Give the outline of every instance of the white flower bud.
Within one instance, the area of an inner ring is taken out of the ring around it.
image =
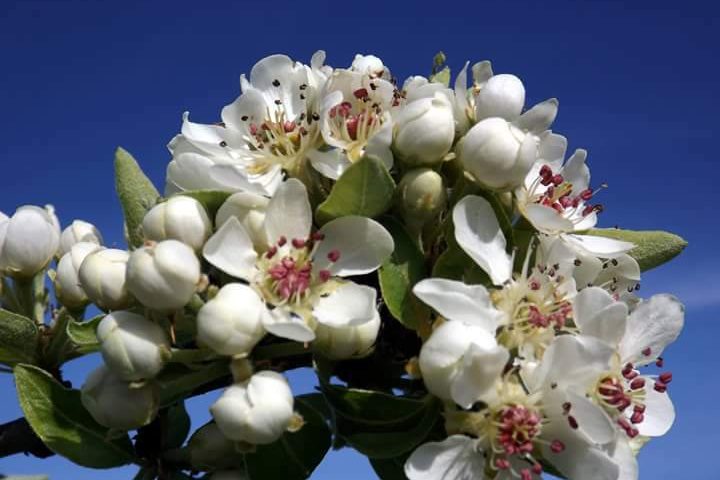
[[[123,430],[132,430],[144,426],[151,422],[157,413],[159,405],[159,395],[155,384],[132,385],[125,382],[108,370],[106,366],[102,365],[90,374],[82,388],[81,393],[82,404],[99,424],[112,429]]]
[[[500,74],[490,78],[481,89],[476,98],[476,119],[479,121],[491,117],[499,117],[511,121],[520,116],[525,102],[525,89],[521,80],[516,76],[509,74]]]
[[[127,251],[116,249],[102,249],[89,254],[82,263],[79,270],[79,277],[81,286],[91,301],[101,308],[107,310],[113,310],[126,308],[132,304],[133,300],[126,287],[126,269],[129,255]]]
[[[195,251],[199,251],[212,232],[210,219],[201,203],[189,196],[179,195],[170,198],[166,201],[155,206],[145,215],[142,225],[145,238],[150,240],[159,241],[173,239],[180,241],[192,247]]]
[[[267,207],[269,203],[269,198],[256,194],[248,192],[239,192],[230,196],[222,205],[218,210],[215,219],[215,224],[218,229],[231,217],[235,217],[243,226],[249,235],[255,247],[262,250],[268,248],[268,242],[264,227],[265,215]]]
[[[227,388],[220,398],[210,407],[210,411],[218,426],[225,436],[236,441],[241,441],[253,444],[269,444],[280,438],[289,426],[294,415],[293,406],[294,399],[290,388],[284,376],[278,373],[270,371],[262,371],[255,374],[247,381],[235,384]]]
[[[229,468],[237,464],[238,460],[234,442],[226,437],[220,430],[216,423],[208,423],[196,431],[192,436],[188,442],[187,450],[189,454],[190,464],[195,468],[202,470],[221,468]]]
[[[83,242],[93,243],[97,245],[102,245],[103,241],[102,237],[98,229],[91,223],[81,220],[74,220],[71,224],[63,230],[60,239],[60,245],[58,254],[61,256],[70,251],[73,245]]]
[[[375,344],[381,323],[380,316],[376,315],[372,320],[355,327],[351,326],[335,327],[319,323],[315,331],[316,337],[312,344],[314,350],[319,352],[329,359],[340,360],[365,357],[371,353]]]
[[[45,268],[50,262],[58,251],[60,235],[59,224],[51,206],[46,206],[44,209],[36,206],[22,206],[16,210],[15,214],[10,218],[0,219],[0,270],[11,276],[21,278],[30,278]]]
[[[153,378],[163,367],[170,353],[170,345],[167,335],[160,326],[140,315],[127,311],[115,311],[106,315],[97,327],[97,336],[103,358],[106,364],[115,375],[126,381],[136,381]]]
[[[416,166],[430,166],[439,164],[452,146],[455,134],[455,125],[452,105],[448,99],[447,95],[442,92],[435,92],[432,97],[418,99],[404,106],[398,115],[393,128],[394,132],[393,149],[406,164]]]
[[[197,342],[222,355],[239,355],[249,353],[256,344],[261,340],[265,333],[262,321],[263,315],[266,311],[266,307],[263,301],[254,290],[246,285],[238,283],[231,283],[222,287],[216,296],[201,307],[197,315]]]
[[[386,69],[381,59],[373,55],[366,55],[356,54],[351,66],[351,70],[374,77],[382,77],[386,76]]]
[[[474,176],[477,181],[486,187],[495,190],[509,190],[521,184],[535,161],[537,157],[537,138],[533,135],[524,132],[501,118],[493,117],[481,121],[472,127],[460,142],[457,151],[459,159],[466,170]]]
[[[67,253],[62,256],[57,265],[54,283],[56,295],[61,304],[69,308],[76,309],[81,308],[88,304],[90,300],[81,285],[79,277],[79,271],[82,264],[86,257],[92,253],[103,249],[98,244],[89,242],[80,242],[74,244]]]
[[[170,312],[181,308],[188,303],[197,289],[197,285],[200,280],[200,263],[192,248],[177,240],[166,240],[156,244],[143,247],[132,252],[128,261],[127,274],[128,290],[144,305],[155,310]]]
[[[430,168],[420,168],[408,171],[400,181],[398,190],[401,203],[401,209],[403,217],[410,227],[421,226],[438,215],[445,207],[447,196],[442,176]]]

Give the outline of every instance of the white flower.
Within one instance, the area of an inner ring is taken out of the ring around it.
[[[156,386],[150,383],[146,383],[142,385],[128,384],[115,375],[103,365],[94,370],[87,378],[81,390],[81,396],[82,404],[99,424],[112,429],[121,430],[133,430],[150,423],[156,415],[159,407],[159,394]]]
[[[135,381],[153,378],[163,367],[170,353],[170,345],[168,337],[163,329],[157,324],[140,315],[127,311],[115,311],[106,315],[97,327],[97,336],[104,361],[113,373],[124,381]]]
[[[101,249],[87,255],[80,266],[79,273],[80,284],[90,300],[99,307],[106,310],[113,310],[127,308],[132,304],[133,300],[126,287],[126,272],[129,255],[127,251],[115,249]]]
[[[265,213],[270,200],[264,196],[248,192],[237,192],[229,197],[221,206],[218,210],[215,219],[215,223],[218,229],[231,217],[235,217],[242,225],[246,230],[256,248],[261,249],[265,248],[268,243],[263,226],[265,218]]]
[[[444,400],[450,400],[467,409],[478,401],[489,402],[495,393],[495,384],[504,370],[510,355],[507,349],[497,344],[494,333],[479,326],[471,326],[455,320],[444,323],[434,330],[432,334],[422,347],[419,358],[419,365],[425,385],[430,392]]]
[[[525,89],[521,80],[514,75],[508,74],[501,74],[490,77],[484,84],[475,98],[475,104],[476,120],[480,120],[491,117],[498,117],[511,121],[520,116],[525,102]]]
[[[563,137],[552,134],[546,138],[547,146],[541,150],[540,157],[525,178],[523,185],[515,190],[519,212],[539,231],[552,236],[558,236],[574,250],[593,256],[603,258],[614,258],[632,249],[634,245],[630,243],[597,236],[574,234],[594,227],[597,221],[597,212],[602,210],[602,206],[586,204],[596,193],[589,189],[590,173],[585,163],[587,152],[579,148],[563,165],[566,141]]]
[[[313,343],[313,349],[321,353],[327,358],[335,360],[343,360],[353,358],[362,358],[372,353],[377,337],[381,323],[380,317],[376,310],[376,314],[372,320],[357,326],[341,326],[337,327],[318,323],[315,332],[316,337]]]
[[[441,163],[445,155],[450,151],[455,135],[455,124],[452,106],[446,95],[437,91],[431,98],[420,98],[401,107],[400,112],[396,115],[393,130],[393,149],[406,164],[413,166],[432,166]]]
[[[240,355],[249,353],[265,334],[262,322],[263,316],[267,314],[267,310],[263,301],[254,290],[244,284],[236,283],[231,283],[223,286],[215,297],[202,306],[197,315],[197,341],[222,355]]]
[[[391,79],[390,71],[386,68],[381,59],[373,55],[368,55],[356,54],[352,63],[350,70],[370,77],[371,78],[376,78],[380,77],[389,80]]]
[[[58,220],[51,205],[44,208],[26,205],[18,208],[13,216],[9,218],[0,218],[0,270],[11,276],[23,278],[30,278],[45,268],[50,262],[58,251],[60,235]]]
[[[212,224],[202,204],[193,198],[187,196],[180,195],[169,198],[167,201],[154,206],[145,216],[142,223],[143,232],[146,239],[156,241],[174,239],[182,242],[190,246],[196,251],[200,250],[212,231]]]
[[[210,407],[210,411],[216,423],[225,436],[233,440],[246,442],[252,444],[269,444],[280,438],[290,425],[294,412],[293,408],[294,398],[285,377],[278,373],[270,371],[263,371],[253,375],[249,380],[235,384],[227,388],[219,399]]]
[[[127,265],[127,283],[128,289],[143,305],[156,310],[170,312],[181,308],[190,301],[197,288],[200,278],[200,263],[191,247],[176,240],[166,240],[158,243],[142,247],[133,251],[130,255]]]
[[[337,278],[368,273],[377,269],[393,250],[394,244],[391,236],[380,224],[368,218],[355,216],[341,217],[328,223],[315,233],[311,233],[312,213],[304,185],[295,178],[283,183],[269,203],[265,214],[264,227],[268,245],[261,249],[255,247],[247,231],[235,217],[229,218],[207,242],[203,251],[206,260],[229,275],[248,281],[272,309],[264,320],[265,329],[276,335],[303,342],[312,341],[315,336],[313,329],[317,322],[336,327],[360,325],[375,318],[376,291],[372,288]]]
[[[181,135],[175,138],[169,146],[174,158],[168,167],[166,192],[171,193],[182,190],[212,188],[233,191],[243,190],[266,195],[272,194],[282,180],[282,168],[294,173],[302,166],[306,153],[319,145],[316,97],[330,71],[322,65],[325,53],[319,52],[313,56],[311,67],[295,62],[285,55],[272,55],[261,60],[251,70],[249,79],[241,75],[242,95],[222,110],[222,125],[203,125],[190,122],[185,113]]]
[[[99,245],[103,245],[103,239],[98,229],[91,223],[81,220],[74,220],[71,224],[63,230],[60,238],[60,242],[58,254],[61,256],[70,251],[73,245],[82,242],[89,242]]]
[[[400,199],[403,218],[409,227],[420,227],[429,221],[437,217],[445,207],[447,199],[447,194],[443,178],[440,174],[429,168],[417,168],[405,173],[398,185],[398,195]]]
[[[64,254],[57,264],[56,273],[54,280],[55,292],[58,299],[63,305],[69,308],[83,308],[90,300],[80,282],[79,275],[80,268],[85,258],[90,254],[103,249],[98,244],[89,242],[80,242],[74,244],[67,253]]]
[[[393,164],[393,158],[391,150],[392,136],[392,116],[390,111],[395,100],[395,88],[391,83],[381,78],[376,78],[356,71],[336,70],[327,81],[321,106],[320,119],[322,138],[330,148],[325,150],[314,150],[307,153],[314,168],[327,177],[337,179],[352,164],[367,154],[377,156],[389,170]]]

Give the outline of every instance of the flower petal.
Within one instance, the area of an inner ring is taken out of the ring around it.
[[[306,240],[311,230],[312,222],[312,212],[306,189],[303,183],[296,179],[292,178],[281,184],[268,204],[265,221],[265,226],[268,242],[274,245],[283,235],[288,241],[295,238]]]
[[[479,472],[483,472],[485,467],[484,455],[478,451],[477,441],[464,435],[453,435],[441,442],[432,442],[423,444],[412,453],[405,464],[405,473],[409,480],[474,480],[478,478]]]
[[[545,131],[551,126],[557,115],[558,107],[559,103],[557,99],[553,98],[540,102],[525,112],[514,122],[517,127],[521,129],[535,134],[539,134]]]
[[[600,406],[594,403],[584,395],[571,390],[567,392],[567,399],[571,405],[570,414],[578,421],[578,430],[581,432],[593,443],[601,445],[611,442],[615,436],[616,432],[616,427],[612,421]]]
[[[524,213],[528,220],[535,228],[544,233],[551,234],[556,234],[564,232],[572,232],[574,228],[573,224],[554,209],[544,205],[532,203],[524,206]]]
[[[327,151],[315,150],[311,150],[306,153],[313,167],[323,175],[336,181],[352,163],[347,158],[341,149],[337,148],[333,148]]]
[[[473,195],[468,195],[459,202],[453,210],[453,221],[455,228],[455,237],[461,248],[482,268],[486,271],[495,285],[500,285],[511,278],[512,272],[512,263],[511,258],[506,252],[506,240],[491,205],[484,198]]]
[[[346,216],[328,222],[319,232],[325,236],[318,246],[314,256],[315,267],[319,269],[328,269],[333,275],[346,276],[365,274],[376,270],[392,253],[394,249],[394,241],[389,232],[377,222],[369,218],[358,216]],[[336,262],[331,262],[327,255],[336,250],[340,255]]]
[[[451,385],[451,394],[454,401],[463,408],[469,408],[475,403],[479,401],[489,402],[495,392],[495,385],[506,365],[510,355],[507,349],[498,345],[487,348],[489,346],[472,343],[465,354],[463,364]]]
[[[566,478],[575,479],[610,480],[618,480],[619,467],[606,453],[585,441],[582,434],[569,426],[566,418],[562,417],[547,424],[543,430],[543,437],[549,440],[548,444],[540,446],[545,459],[559,470]],[[556,453],[551,450],[550,443],[555,440],[561,441],[565,448],[562,452]]]
[[[639,476],[638,463],[634,452],[627,438],[619,437],[613,445],[611,451],[612,459],[619,467],[620,472],[617,480],[638,480]]]
[[[473,325],[481,327],[487,331],[494,334],[503,316],[502,312],[495,309],[492,303],[487,289],[481,285],[467,285],[458,281],[436,278],[429,278],[421,281],[414,286],[413,292],[418,298],[449,320],[462,322],[469,325]]]
[[[343,284],[327,296],[319,298],[313,309],[313,315],[318,322],[333,327],[358,326],[373,320],[376,314],[376,300],[377,294],[376,290],[370,287],[352,282],[348,282]]]
[[[232,276],[246,280],[250,280],[257,257],[251,239],[236,217],[230,217],[220,228],[205,244],[203,248],[203,256],[208,262],[222,271]]]
[[[566,137],[551,132],[541,138],[539,145],[538,158],[541,162],[549,164],[555,170],[561,165],[566,153],[568,143]]]
[[[566,235],[562,238],[574,248],[600,258],[613,258],[629,251],[636,246],[632,243],[609,238],[591,235]]]
[[[676,340],[684,324],[684,307],[674,296],[666,294],[653,295],[650,299],[640,303],[630,315],[628,319],[625,336],[620,344],[620,355],[623,361],[644,365],[655,361],[669,344]]]
[[[315,338],[315,333],[305,322],[302,318],[294,314],[283,307],[279,307],[272,310],[268,310],[263,316],[262,322],[265,329],[270,333],[276,336],[300,342],[312,342]]]
[[[392,132],[393,122],[388,118],[377,133],[376,133],[369,139],[365,148],[365,154],[377,156],[388,170],[392,169],[393,163],[393,156],[390,147],[392,140]]]
[[[621,302],[615,301],[609,293],[600,287],[588,287],[579,292],[573,300],[573,314],[575,322],[583,335],[589,335],[600,339],[613,346],[617,346],[624,335],[628,312],[627,305]]]
[[[586,165],[587,151],[583,149],[577,149],[567,161],[562,170],[562,175],[564,180],[572,184],[572,196],[578,195],[589,187],[590,177],[590,172],[588,166]]]
[[[271,168],[266,172],[262,174],[251,174],[244,168],[240,165],[226,164],[216,164],[209,169],[209,177],[224,190],[233,191],[244,191],[260,195],[271,196],[275,193],[282,181],[282,171],[280,166],[275,166]]]
[[[658,392],[654,389],[654,382],[650,378],[646,377],[645,397],[644,402],[646,408],[644,421],[637,425],[640,435],[654,437],[664,435],[671,427],[674,422],[675,416],[675,411],[674,406],[667,392],[662,393]]]

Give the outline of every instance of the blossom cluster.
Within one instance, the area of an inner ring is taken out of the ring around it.
[[[379,57],[358,54],[347,69],[326,66],[324,52],[317,52],[307,65],[280,54],[264,58],[240,79],[241,95],[220,111],[220,123],[200,124],[183,115],[181,131],[171,142],[164,198],[147,208],[138,231],[144,242],[128,250],[105,247],[96,227],[78,219],[62,231],[51,208],[22,207],[11,217],[0,217],[0,267],[7,278],[30,279],[58,258],[53,278],[57,301],[72,312],[93,304],[105,313],[95,332],[104,364],[89,376],[82,389],[82,404],[99,424],[118,432],[147,426],[159,414],[160,388],[156,378],[189,347],[229,361],[234,379],[210,409],[214,421],[195,436],[214,446],[227,441],[246,451],[303,428],[287,379],[255,357],[258,346],[293,342],[322,359],[339,362],[371,355],[384,324],[398,320],[386,314],[372,273],[391,261],[398,242],[385,219],[396,219],[421,255],[424,277],[411,283],[408,294],[429,308],[413,327],[423,346],[406,361],[407,377],[440,402],[445,438],[418,441],[408,453],[403,472],[410,480],[537,479],[546,471],[571,479],[630,480],[638,478],[637,453],[650,438],[665,434],[675,420],[668,391],[673,375],[663,369],[663,350],[678,337],[684,321],[683,305],[669,294],[638,298],[641,268],[633,254],[634,243],[592,233],[602,209],[591,181],[585,149],[567,153],[567,138],[551,130],[559,105],[554,97],[526,109],[524,84],[516,75],[494,73],[489,61],[465,65],[449,88],[449,71],[436,68],[430,77],[413,76],[400,84]],[[398,185],[383,217],[354,204],[343,214],[321,217],[317,209],[358,164],[370,160]],[[438,268],[444,256],[455,255],[462,265],[455,276]],[[224,192],[219,208],[209,208],[197,191]],[[192,337],[184,343],[177,338],[177,327],[191,317]],[[242,478],[242,472],[218,470],[212,478]]]

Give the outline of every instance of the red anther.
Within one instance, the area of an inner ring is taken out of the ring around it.
[[[641,377],[638,377],[633,380],[630,384],[630,388],[633,390],[637,390],[643,388],[645,385],[645,379]]]
[[[643,404],[636,404],[634,407],[634,412],[640,413],[644,413],[646,409],[646,406]]]
[[[367,89],[363,88],[361,88],[354,91],[353,94],[357,99],[363,99],[368,97],[368,93]]]
[[[551,207],[559,213],[561,214],[564,212],[564,208],[560,203],[556,202],[555,202],[553,203],[552,203]]]
[[[604,207],[602,204],[598,204],[593,206],[593,210],[597,213],[601,213],[604,211]]]
[[[303,239],[299,238],[293,238],[291,242],[294,248],[299,249],[305,247],[306,243],[307,242]]]
[[[624,375],[634,370],[634,365],[631,363],[627,363],[623,368],[622,372],[623,374]]]
[[[348,134],[352,140],[357,140],[357,134],[359,117],[352,116],[347,119],[346,124]]]
[[[593,195],[593,191],[590,189],[586,189],[581,192],[580,192],[579,196],[582,200],[587,201],[591,199]]]
[[[315,232],[311,235],[311,239],[314,241],[321,241],[325,239],[325,234],[320,232]]]
[[[336,250],[331,250],[327,255],[328,260],[329,260],[333,263],[338,261],[341,255],[339,250],[335,249]]]
[[[567,196],[564,196],[559,199],[560,206],[561,205],[563,208],[567,208],[571,206],[573,202],[574,201]]]
[[[329,270],[323,269],[324,270],[320,270],[318,274],[321,281],[322,282],[327,282],[330,278],[332,274],[331,273]]]
[[[270,130],[270,126],[267,122],[263,122],[261,125],[262,130],[268,131]]]
[[[285,121],[283,125],[283,128],[286,133],[289,133],[295,130],[296,126],[296,123],[293,121]]]
[[[568,416],[568,422],[571,427],[571,428],[576,429],[579,427],[577,420],[572,416]]]
[[[540,284],[538,281],[533,279],[533,280],[530,281],[529,284],[530,289],[535,291],[539,290],[541,285]]]
[[[652,352],[652,351],[650,347],[647,347],[640,352],[645,356],[650,356]]]
[[[294,269],[296,264],[295,260],[294,259],[289,257],[284,257],[281,261],[282,266],[287,269]]]
[[[307,135],[308,132],[306,128],[304,127],[300,127],[299,132],[300,134],[304,136]]]
[[[586,216],[590,214],[594,211],[594,207],[590,205],[586,205],[588,206],[585,206],[582,212],[582,216]]]
[[[532,468],[533,473],[537,475],[541,475],[543,472],[543,468],[541,464],[539,463],[535,463]]]
[[[572,405],[570,402],[564,402],[562,405],[562,407],[564,414],[568,414],[571,409]]]
[[[634,424],[638,424],[643,422],[644,420],[644,414],[639,412],[634,412],[631,417],[631,422]]]
[[[656,367],[661,368],[664,366],[664,360],[662,357],[658,357],[655,363]]]
[[[546,191],[545,195],[550,198],[554,197],[555,191],[555,190],[554,186],[549,186],[547,190]]]
[[[277,252],[277,247],[275,246],[273,246],[269,248],[266,253],[265,256],[267,259],[271,259]]]
[[[617,420],[617,422],[620,427],[627,431],[628,429],[632,428],[632,427],[626,418],[622,417]]]
[[[250,132],[253,136],[257,135],[258,129],[257,125],[253,123],[249,125]]]
[[[620,412],[622,412],[628,408],[632,403],[630,399],[626,397],[624,397],[620,402],[617,408]]]
[[[543,165],[540,170],[539,173],[540,177],[544,179],[552,176],[552,169],[547,165]]]
[[[672,373],[670,372],[665,372],[661,374],[660,373],[659,379],[663,384],[667,384],[671,382],[672,380]]]
[[[562,184],[564,180],[563,176],[559,174],[557,174],[552,177],[552,183],[556,186],[558,186]]]
[[[563,442],[559,440],[553,440],[550,447],[553,453],[560,453],[564,451],[565,450],[565,446]]]
[[[654,386],[654,390],[660,393],[665,393],[667,389],[667,385],[664,383],[660,381],[656,381]]]
[[[520,473],[520,476],[521,480],[532,480],[532,474],[530,470],[528,469],[522,469]]]
[[[635,378],[639,375],[639,372],[633,370],[629,372],[622,375],[628,380],[632,380]]]
[[[625,431],[630,438],[634,438],[638,436],[639,435],[639,431],[638,429],[633,427]]]
[[[503,458],[496,458],[494,464],[495,462],[495,467],[499,470],[505,470],[510,468],[510,463],[507,459]]]
[[[278,239],[277,244],[277,245],[281,247],[285,245],[287,242],[287,238],[284,236],[282,236]]]
[[[577,208],[580,204],[580,199],[581,198],[577,197],[573,199],[572,204],[573,208]]]

